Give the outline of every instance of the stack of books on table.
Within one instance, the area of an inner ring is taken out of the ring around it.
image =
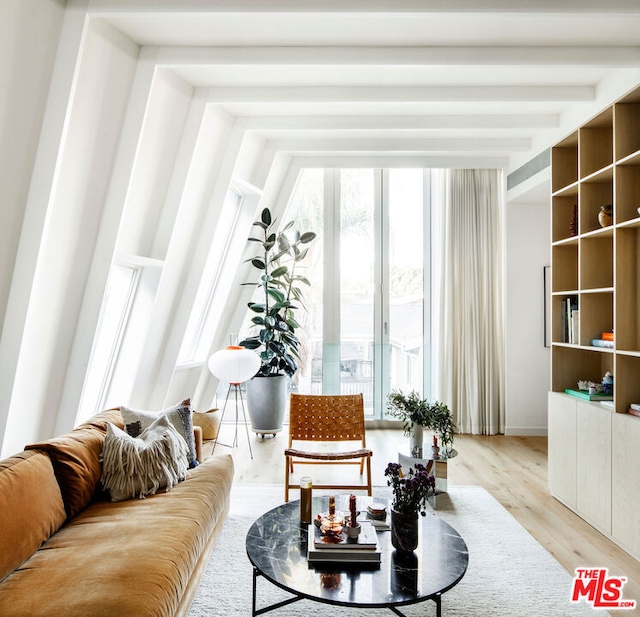
[[[322,535],[319,528],[314,524],[309,525],[308,532],[308,561],[314,563],[338,562],[347,563],[361,563],[376,564],[380,563],[381,551],[376,531],[371,523],[362,520],[361,524],[361,531],[358,537],[353,539],[348,537],[345,531],[340,538],[330,537]]]
[[[628,409],[628,413],[635,416],[639,416],[640,418],[640,404],[636,403],[631,403]]]
[[[365,513],[361,513],[358,517],[358,523],[363,521],[368,522],[378,531],[390,530],[390,526],[388,512],[388,508],[386,503],[378,502],[373,502],[367,506],[367,509]]]

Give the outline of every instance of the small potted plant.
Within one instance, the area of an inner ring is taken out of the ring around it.
[[[404,434],[410,438],[410,451],[412,456],[416,458],[422,458],[423,429],[433,430],[435,435],[440,442],[446,454],[451,453],[455,432],[455,427],[452,414],[447,405],[439,401],[430,404],[427,399],[423,399],[414,389],[408,395],[399,390],[393,390],[388,397],[388,409],[390,414],[402,421]]]
[[[430,416],[429,427],[439,439],[443,449],[446,454],[451,454],[455,432],[455,426],[453,422],[452,414],[447,405],[439,401],[436,401],[430,405]]]
[[[426,515],[426,506],[430,492],[435,492],[435,479],[433,475],[429,474],[426,467],[419,462],[410,468],[405,476],[399,463],[389,463],[385,471],[388,486],[392,487],[393,497],[391,508],[391,536],[392,544],[397,551],[409,552],[414,551],[418,544],[418,515]]]
[[[407,395],[398,390],[393,390],[388,396],[388,409],[391,415],[401,420],[403,424],[404,435],[410,438],[410,454],[416,458],[422,458],[423,436],[423,429],[429,426],[429,407],[428,402],[419,395],[417,391],[413,390]]]

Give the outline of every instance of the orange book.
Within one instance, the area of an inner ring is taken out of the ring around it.
[[[612,332],[603,332],[601,338],[604,340],[610,341],[614,341],[614,333]]]

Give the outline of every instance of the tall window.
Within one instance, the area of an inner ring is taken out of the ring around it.
[[[294,219],[305,229],[316,231],[319,236],[305,266],[312,286],[308,291],[303,338],[305,353],[293,386],[302,392],[323,393],[363,393],[368,418],[383,418],[386,410],[386,397],[391,388],[414,389],[429,397],[430,309],[429,282],[430,260],[428,171],[420,169],[397,169],[385,170],[363,169],[326,170],[309,169],[302,172],[284,219]]]
[[[111,267],[88,366],[76,420],[81,421],[107,407],[120,404],[122,400],[127,400],[135,386],[134,381],[148,323],[148,318],[159,283],[162,263],[152,259],[133,256],[120,256]]]
[[[190,316],[178,358],[178,364],[204,361],[209,350],[209,346],[213,331],[215,331],[217,314],[212,310],[214,296],[223,273],[223,265],[231,243],[238,218],[242,197],[239,191],[232,188],[227,191],[211,248],[203,273],[201,283],[195,296]]]

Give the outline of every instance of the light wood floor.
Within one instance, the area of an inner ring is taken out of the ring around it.
[[[455,439],[455,448],[460,454],[449,462],[449,484],[461,486],[482,486],[491,494],[572,574],[577,567],[607,567],[611,575],[626,576],[628,580],[623,590],[624,599],[634,599],[640,603],[640,563],[617,546],[551,496],[547,487],[547,437],[474,436],[458,435]],[[239,434],[239,446],[233,449],[236,468],[235,483],[283,484],[286,433],[263,439],[251,433],[253,461],[249,456],[246,434],[243,427]],[[371,429],[367,431],[367,444],[373,451],[373,485],[385,485],[384,469],[389,461],[397,461],[397,452],[407,450],[407,441],[401,430]],[[301,471],[310,475],[331,473],[350,474],[357,480],[357,467],[345,471],[343,465],[339,468],[303,466]],[[639,608],[634,611],[612,611],[613,615],[640,615]],[[231,436],[232,427],[225,425],[222,430],[221,440],[226,443],[225,436]]]

